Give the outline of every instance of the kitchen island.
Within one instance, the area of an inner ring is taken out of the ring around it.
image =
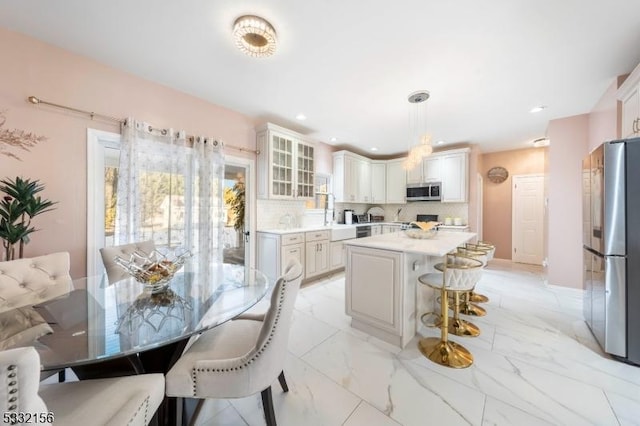
[[[420,275],[434,271],[433,266],[442,260],[443,256],[457,247],[475,238],[476,233],[448,231],[439,231],[433,239],[411,239],[403,232],[398,232],[345,241],[346,253],[345,278],[346,304],[346,314],[352,317],[352,327],[358,329],[394,345],[403,347],[415,336],[420,315],[425,311],[432,309],[433,292],[420,287],[416,281]]]

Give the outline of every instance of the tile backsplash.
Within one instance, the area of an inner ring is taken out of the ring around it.
[[[257,199],[257,230],[284,228],[280,223],[281,218],[288,213],[295,217],[297,226],[313,226],[322,224],[324,216],[317,211],[306,210],[305,201],[264,200]],[[444,221],[445,217],[461,218],[464,225],[468,223],[468,203],[415,202],[404,204],[377,205],[385,211],[385,221],[394,221],[398,209],[402,209],[397,220],[404,221],[415,221],[417,214],[437,214],[440,221]],[[356,214],[363,214],[375,205],[355,203],[336,203],[335,223],[343,223],[343,209],[353,209]]]
[[[305,206],[305,201],[276,200],[258,199],[256,205],[257,205],[256,224],[258,230],[275,229],[284,228],[280,223],[280,219],[288,213],[294,216],[296,223],[300,226],[306,209]]]

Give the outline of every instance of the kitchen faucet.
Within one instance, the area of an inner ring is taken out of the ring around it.
[[[324,222],[323,226],[327,226],[329,223],[327,216],[328,211],[329,197],[330,196],[334,197],[333,198],[333,206],[332,213],[333,211],[332,218],[331,222],[332,224],[335,217],[335,196],[333,193],[325,192],[316,192],[315,195],[325,195],[326,197],[324,208]]]

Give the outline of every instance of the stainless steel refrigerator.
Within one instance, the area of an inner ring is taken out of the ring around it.
[[[640,365],[640,138],[604,142],[583,160],[583,201],[584,315],[586,321],[603,350],[625,361]]]

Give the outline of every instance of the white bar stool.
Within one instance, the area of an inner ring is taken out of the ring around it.
[[[466,257],[456,254],[447,254],[441,267],[443,273],[433,273],[425,274],[419,277],[419,282],[430,287],[441,291],[441,338],[434,337],[421,339],[418,344],[421,353],[435,363],[452,368],[465,368],[473,364],[473,355],[461,345],[448,340],[449,328],[448,303],[448,293],[452,292],[456,298],[462,292],[467,292],[472,289],[479,280],[482,272],[482,262],[476,259]]]

